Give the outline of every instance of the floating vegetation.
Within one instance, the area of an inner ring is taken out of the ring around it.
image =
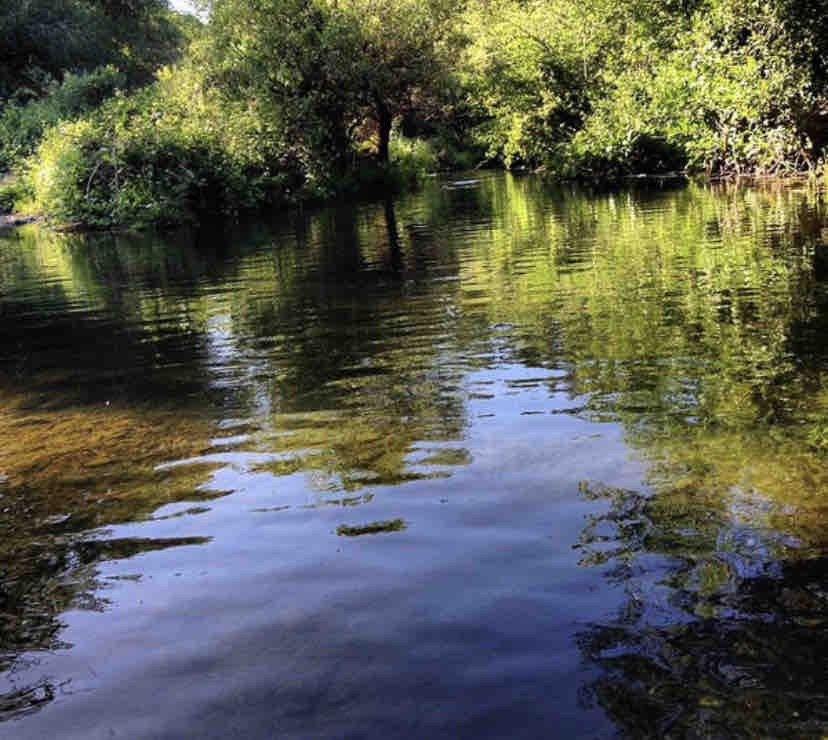
[[[37,684],[13,690],[0,696],[0,721],[5,721],[11,719],[18,719],[37,710],[44,704],[53,700],[58,687],[45,680]]]
[[[398,518],[393,520],[377,521],[362,525],[340,525],[337,529],[338,536],[354,537],[364,535],[370,535],[388,532],[394,532],[406,530],[407,526],[404,520]]]

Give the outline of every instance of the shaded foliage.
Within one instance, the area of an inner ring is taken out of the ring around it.
[[[41,95],[52,80],[60,80],[66,72],[80,73],[107,64],[113,64],[125,73],[131,84],[142,84],[150,80],[155,69],[174,60],[180,52],[186,22],[179,21],[168,8],[166,0],[27,0],[23,2],[7,2],[0,7],[0,105],[11,98],[21,103]]]

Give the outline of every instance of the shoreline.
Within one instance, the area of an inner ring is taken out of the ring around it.
[[[789,184],[818,181],[821,177],[813,172],[791,172],[772,174],[734,174],[710,175],[681,172],[628,174],[604,178],[575,177],[571,178],[550,177],[544,170],[495,168],[487,167],[483,170],[496,170],[517,176],[534,175],[550,183],[554,182],[597,187],[615,188],[640,184],[663,185],[669,183],[681,183],[688,184],[694,182],[712,185],[742,184],[749,185]],[[9,213],[0,215],[0,233],[34,223],[46,224],[49,229],[62,233],[139,232],[151,230],[172,231],[187,225],[196,225],[210,219],[200,219],[194,223],[183,223],[164,225],[122,223],[104,226],[74,222],[48,224],[44,214],[24,214]],[[333,204],[347,196],[341,194],[321,199],[311,198],[290,204],[281,210],[287,211],[313,206],[323,206]],[[348,194],[359,199],[372,197],[375,188],[368,187],[366,191]],[[428,177],[448,174],[460,176],[465,171],[429,173]],[[467,172],[478,174],[482,168],[475,168]],[[251,216],[257,212],[255,208],[248,212]]]

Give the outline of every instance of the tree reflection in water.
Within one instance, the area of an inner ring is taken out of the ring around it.
[[[623,609],[576,632],[578,647],[600,676],[583,689],[583,700],[599,704],[622,731],[635,736],[815,735],[828,724],[826,602],[828,451],[828,300],[821,196],[809,189],[687,187],[676,191],[587,193],[569,188],[546,189],[539,180],[494,176],[467,190],[428,188],[407,199],[314,211],[207,237],[69,237],[33,230],[6,239],[0,255],[0,343],[13,349],[0,357],[0,672],[10,688],[0,703],[0,718],[27,712],[72,689],[23,665],[61,644],[62,615],[69,609],[105,609],[107,594],[100,563],[178,545],[216,546],[199,537],[128,538],[111,534],[116,525],[161,519],[202,513],[238,492],[234,511],[260,518],[300,509],[321,521],[335,507],[360,507],[359,520],[334,522],[321,549],[446,530],[449,507],[416,508],[412,488],[448,501],[454,472],[467,465],[492,492],[513,496],[522,539],[540,538],[536,521],[519,520],[522,491],[511,491],[492,468],[476,468],[474,403],[488,401],[518,415],[520,426],[510,426],[507,415],[485,414],[494,441],[529,427],[564,449],[575,423],[608,421],[648,472],[637,491],[585,483],[581,495],[594,515],[579,535],[576,524],[555,533],[559,542],[578,540],[582,567],[603,569],[609,591],[623,593]],[[520,406],[522,390],[561,402],[555,416]],[[448,566],[424,543],[418,585]],[[471,548],[480,533],[467,517],[447,537]],[[346,539],[335,535],[388,525],[394,533]],[[532,486],[572,489],[538,468]],[[515,382],[504,368],[526,369],[532,377]],[[536,585],[549,575],[541,568],[525,576]],[[503,580],[513,563],[496,559]],[[253,505],[243,497],[252,490],[263,495]],[[251,551],[239,575],[260,557]],[[471,387],[482,372],[489,386]],[[588,454],[601,457],[600,438]]]
[[[801,553],[796,537],[762,527],[763,512],[746,511],[738,495],[716,501],[703,495],[693,499],[663,491],[650,494],[584,485],[584,496],[608,502],[608,512],[592,519],[581,535],[582,564],[604,567],[608,578],[626,592],[626,604],[614,617],[580,632],[576,638],[585,657],[602,670],[599,678],[583,689],[584,701],[601,705],[623,733],[637,737],[819,737],[828,721],[828,561],[816,548]]]

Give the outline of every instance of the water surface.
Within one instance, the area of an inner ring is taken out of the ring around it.
[[[828,236],[822,195],[808,186],[650,188],[604,194],[544,186],[536,179],[489,175],[457,187],[443,180],[400,199],[275,216],[272,222],[163,235],[66,236],[29,226],[0,236],[0,736],[13,738],[736,736],[822,737],[828,730]]]

